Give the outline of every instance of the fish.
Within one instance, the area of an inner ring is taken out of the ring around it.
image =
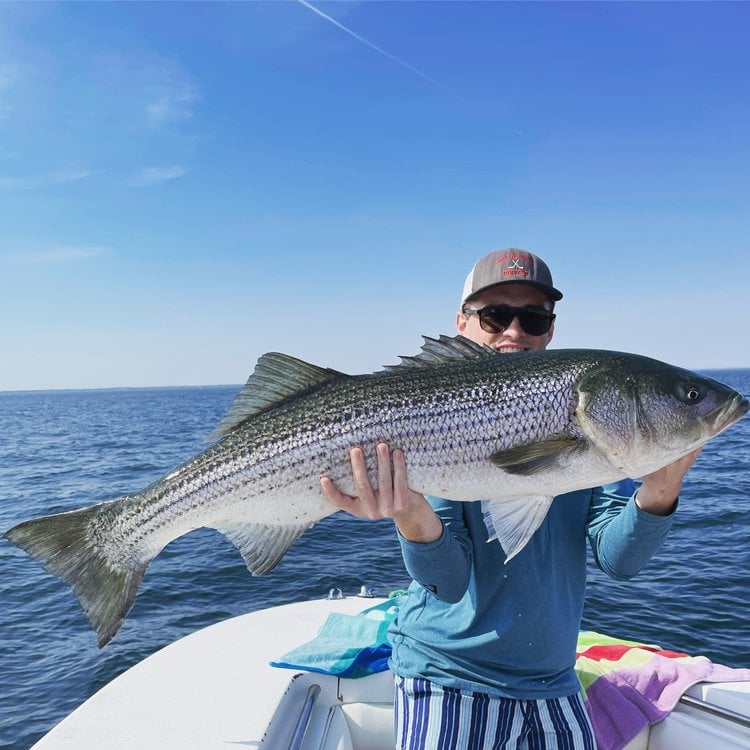
[[[201,526],[219,530],[236,546],[253,576],[269,573],[306,529],[338,510],[321,492],[319,478],[328,475],[343,492],[355,495],[348,453],[353,446],[362,447],[376,487],[375,447],[381,441],[404,452],[409,486],[416,491],[453,500],[481,503],[489,540],[500,542],[508,561],[522,549],[544,519],[555,495],[649,473],[696,449],[744,416],[750,404],[740,393],[713,379],[637,354],[572,348],[504,355],[460,337],[425,338],[421,352],[373,373],[350,375],[276,352],[264,354],[210,439],[211,445],[143,490],[94,505],[25,521],[5,532],[5,537],[71,586],[103,647],[119,630],[133,604],[148,566],[169,542]]]

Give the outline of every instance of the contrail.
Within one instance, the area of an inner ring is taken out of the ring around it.
[[[422,71],[371,42],[343,25],[314,6],[306,0],[296,0],[301,4],[356,39],[387,58],[416,74],[430,83],[439,87],[448,92],[448,90],[445,86],[430,77]]]

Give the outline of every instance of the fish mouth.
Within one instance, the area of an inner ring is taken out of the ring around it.
[[[716,411],[712,426],[713,434],[717,434],[733,424],[745,415],[750,408],[750,401],[742,395],[738,393],[722,407]]]

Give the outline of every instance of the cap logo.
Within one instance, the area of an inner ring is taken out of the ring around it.
[[[514,253],[510,253],[500,257],[496,261],[496,263],[501,265],[507,261],[510,261],[508,267],[501,270],[501,276],[504,278],[525,278],[529,277],[530,273],[523,265],[522,260],[524,256]]]

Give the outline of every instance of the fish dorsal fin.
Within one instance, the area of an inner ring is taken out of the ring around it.
[[[493,356],[497,354],[493,349],[485,345],[480,345],[460,335],[453,337],[441,335],[438,340],[424,335],[424,343],[421,352],[414,356],[400,356],[401,363],[394,365],[388,365],[384,369],[393,370],[408,367],[425,367],[448,362],[453,362],[460,360],[476,359],[483,356]]]
[[[248,419],[277,405],[289,398],[336,380],[350,377],[345,374],[329,368],[323,368],[282,353],[270,352],[260,357],[252,374],[246,384],[234,399],[227,414],[214,431],[208,436],[207,440],[213,440],[227,435]]]
[[[508,449],[498,451],[491,455],[489,459],[492,464],[511,474],[523,476],[531,476],[540,472],[559,467],[561,458],[570,451],[574,451],[583,447],[582,441],[570,436],[559,436],[548,440],[516,446]]]
[[[481,506],[485,523],[488,533],[488,542],[497,539],[501,545],[506,555],[506,564],[523,549],[544,520],[553,500],[553,496],[533,495],[502,500],[482,501]]]

